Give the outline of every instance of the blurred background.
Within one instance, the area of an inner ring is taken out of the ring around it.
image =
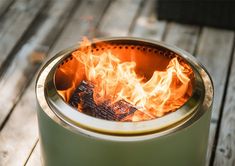
[[[227,166],[235,164],[235,115],[234,111],[235,71],[234,53],[235,3],[233,0],[0,0],[0,107],[0,165],[41,165],[40,158],[40,150],[38,142],[38,134],[36,114],[36,102],[34,88],[34,82],[39,68],[45,61],[56,53],[81,41],[84,35],[91,39],[110,36],[132,36],[161,41],[177,46],[187,51],[192,54],[203,63],[211,75],[214,82],[215,90],[215,97],[211,125],[207,159],[207,165]]]

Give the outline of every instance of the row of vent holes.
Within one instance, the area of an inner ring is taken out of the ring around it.
[[[73,57],[71,56],[67,58],[57,67],[60,67],[69,61],[73,59]]]
[[[157,53],[158,51],[154,49],[148,49],[144,47],[143,46],[142,50],[140,46],[137,46],[136,49],[139,50],[145,51],[148,50],[148,52],[153,52],[151,51],[155,50],[154,53]],[[123,49],[121,48],[129,49],[129,47],[132,49],[135,49],[135,46],[131,46],[127,47],[129,46],[113,46],[112,49],[117,49],[115,48]],[[111,49],[111,47],[104,48],[102,47],[101,49],[97,48],[96,49],[92,49],[92,52],[102,50],[103,51],[105,49]],[[161,52],[160,50],[160,54],[163,54],[162,50]]]
[[[163,51],[159,51],[155,49],[148,49],[145,47],[143,47],[137,46],[136,49],[139,50],[145,51],[148,50],[148,52],[154,52],[155,54],[159,52],[160,55],[163,55],[168,57],[171,58],[176,57],[173,55],[175,54],[171,52],[169,53],[165,52],[165,54]],[[129,49],[129,47],[127,46],[113,46],[112,49],[117,49],[115,48],[123,49],[121,48]],[[98,48],[90,50],[93,51],[91,52],[102,50],[102,52],[105,48],[102,47],[101,49]],[[131,49],[135,49],[135,46],[130,46]],[[107,47],[106,49],[111,49],[111,47]]]

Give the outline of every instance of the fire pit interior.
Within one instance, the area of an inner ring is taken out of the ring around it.
[[[79,111],[94,117],[107,120],[127,122],[136,121],[144,121],[158,118],[175,111],[187,102],[188,99],[192,96],[194,77],[193,71],[189,64],[181,57],[175,53],[165,48],[147,43],[138,41],[118,40],[110,41],[106,42],[98,41],[91,43],[85,39],[79,48],[74,51],[59,64],[55,74],[55,84],[58,92],[65,102]]]

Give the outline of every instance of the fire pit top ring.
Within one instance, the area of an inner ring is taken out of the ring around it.
[[[64,102],[57,92],[54,81],[54,75],[58,65],[68,57],[70,53],[77,49],[78,46],[71,48],[59,53],[47,63],[42,71],[40,76],[37,81],[37,92],[39,103],[48,115],[57,122],[74,131],[94,133],[109,135],[123,135],[127,136],[140,135],[151,133],[165,134],[187,126],[200,117],[207,109],[206,107],[210,107],[212,102],[213,90],[211,81],[205,69],[198,63],[196,59],[184,51],[175,47],[167,45],[163,43],[135,38],[112,38],[110,39],[103,39],[98,41],[104,41],[112,43],[138,43],[142,45],[148,45],[155,46],[164,50],[169,50],[175,53],[187,61],[193,69],[195,75],[194,88],[193,94],[187,102],[176,111],[159,118],[153,120],[136,122],[121,122],[109,121],[96,118],[90,116],[74,110],[74,109]],[[48,105],[53,111],[52,113],[48,107]],[[207,100],[206,105],[205,100]]]

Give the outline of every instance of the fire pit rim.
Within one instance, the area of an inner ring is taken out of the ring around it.
[[[49,109],[45,109],[45,112],[53,119],[59,123],[75,131],[83,132],[88,133],[95,133],[99,135],[137,135],[158,133],[158,135],[165,134],[189,125],[202,116],[207,109],[205,107],[211,105],[212,101],[209,101],[208,105],[203,104],[204,97],[202,97],[204,92],[200,92],[199,102],[190,108],[192,112],[183,115],[187,115],[179,121],[167,126],[155,127],[156,123],[151,123],[154,121],[161,121],[158,119],[166,119],[174,114],[173,113],[154,120],[137,122],[118,122],[108,121],[100,119],[95,118],[76,111],[71,107],[64,102],[61,102],[62,99],[55,90],[53,93],[52,91],[55,87],[53,79],[47,79],[50,78],[54,78],[54,73],[56,69],[58,64],[62,61],[65,54],[70,53],[75,50],[80,46],[76,45],[59,53],[55,57],[47,62],[44,68],[41,73],[42,76],[37,78],[37,85],[36,90],[39,103],[43,108],[49,107],[53,110],[53,114]],[[199,88],[200,89],[209,89],[203,86],[211,86],[212,90],[209,95],[212,100],[213,96],[213,87],[212,82],[206,71],[202,65],[193,57],[188,53],[174,46],[171,46],[162,42],[147,40],[139,38],[127,37],[107,38],[99,39],[99,43],[101,41],[130,40],[137,41],[154,44],[167,49],[176,53],[182,57],[187,60],[190,65],[193,65],[194,73],[200,72],[204,72],[207,77],[207,81],[209,80],[210,85],[203,84],[201,81]],[[101,125],[106,124],[102,127],[94,125],[90,127],[88,123],[91,123],[98,120]],[[184,108],[188,108],[187,103],[188,105],[189,101],[176,111],[177,113]],[[82,120],[87,121],[85,125],[77,120]],[[76,120],[70,117],[76,117],[78,116],[82,117]],[[43,91],[44,94],[40,93],[40,89],[45,88]],[[107,129],[107,127],[113,126],[114,124],[115,128]],[[201,111],[195,112],[200,107]],[[39,97],[39,96],[43,97],[44,101]],[[141,127],[138,129],[139,123]],[[67,109],[60,109],[65,107]],[[131,126],[127,127],[129,123]],[[205,82],[202,77],[202,81]],[[68,109],[71,115],[68,113]],[[117,125],[120,128],[116,128]],[[146,128],[143,126],[149,126]],[[199,78],[201,76],[198,74]],[[57,116],[53,115],[56,114]]]

